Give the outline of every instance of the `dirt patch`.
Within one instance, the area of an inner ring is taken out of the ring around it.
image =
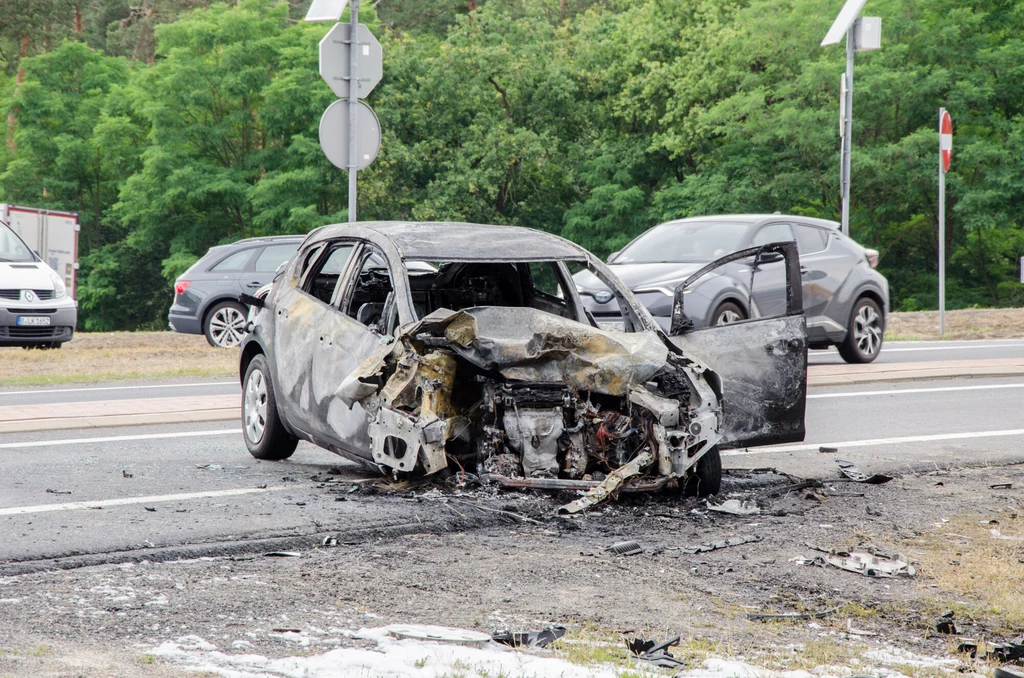
[[[937,311],[914,312],[895,312],[890,315],[885,339],[892,341],[935,340],[942,338],[954,340],[1024,338],[1024,309],[966,309],[945,312],[945,338],[939,335],[939,315]]]
[[[502,525],[463,533],[427,534],[318,548],[295,557],[271,558],[260,556],[98,567],[0,578],[0,668],[16,675],[60,675],[81,647],[104,648],[110,661],[105,673],[85,666],[76,676],[135,675],[153,647],[185,636],[198,637],[228,653],[283,657],[318,654],[361,642],[351,632],[392,623],[442,624],[486,631],[530,629],[557,622],[571,628],[554,652],[581,665],[608,663],[630,669],[623,640],[638,635],[651,638],[684,637],[676,653],[695,669],[708,657],[740,658],[750,664],[779,670],[834,666],[887,666],[914,678],[943,674],[934,667],[915,665],[911,654],[941,657],[966,667],[972,660],[955,653],[957,639],[937,632],[934,625],[943,610],[953,609],[964,637],[1005,639],[1017,625],[997,603],[995,588],[1010,584],[1012,573],[987,585],[983,568],[970,586],[964,584],[979,558],[986,558],[992,520],[1000,520],[1001,534],[1015,537],[1022,496],[1018,489],[992,490],[993,475],[1017,488],[1024,482],[1024,466],[912,474],[877,487],[829,480],[819,487],[783,490],[734,473],[731,486],[760,505],[760,515],[741,517],[710,512],[702,501],[636,496],[574,518],[556,517],[553,510],[564,498],[546,494],[470,492],[458,495],[423,488],[397,494],[344,494],[351,501],[406,503],[416,514],[469,512],[469,503],[518,515]],[[873,547],[910,556],[918,570],[916,576],[879,579],[804,562],[822,554],[812,547],[843,549]],[[822,618],[758,621],[747,618],[750,613],[825,613]],[[760,540],[695,554],[692,546],[748,535]],[[617,557],[605,548],[624,539],[639,542],[642,554]],[[985,548],[969,553],[950,543],[947,533],[956,531]],[[949,560],[961,557],[964,577],[949,576]],[[1018,544],[1002,539],[1008,552],[990,555],[1011,558]]]
[[[211,347],[203,336],[182,334],[174,332],[116,332],[112,333],[80,333],[57,350],[28,350],[12,347],[0,348],[5,369],[0,374],[0,385],[7,386],[74,383],[141,378],[235,376],[238,368],[238,351],[234,349],[219,349]]]

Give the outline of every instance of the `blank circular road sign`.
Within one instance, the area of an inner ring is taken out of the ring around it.
[[[344,170],[349,170],[349,127],[348,100],[338,100],[331,104],[325,111],[320,121],[319,132],[320,143],[326,156],[331,163]],[[370,165],[377,155],[381,145],[381,132],[378,119],[370,107],[361,101],[356,101],[356,118],[356,169],[361,170]]]
[[[951,118],[948,111],[943,111],[940,121],[939,138],[943,173],[948,172],[951,161],[952,139],[952,129]]]

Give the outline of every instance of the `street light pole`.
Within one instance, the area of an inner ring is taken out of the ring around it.
[[[841,150],[841,189],[842,193],[841,216],[842,231],[843,235],[849,235],[850,201],[851,168],[852,124],[853,98],[853,74],[855,47],[855,28],[856,22],[850,24],[846,34],[846,66],[844,99],[841,103],[844,113],[844,126]]]

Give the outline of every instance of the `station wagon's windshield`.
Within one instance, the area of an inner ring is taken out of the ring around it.
[[[35,261],[35,257],[31,251],[15,233],[9,227],[4,224],[0,223],[0,262],[31,262]]]
[[[749,223],[709,221],[667,223],[646,233],[622,250],[614,260],[615,264],[636,263],[671,263],[711,261],[741,248],[744,235],[750,227]]]

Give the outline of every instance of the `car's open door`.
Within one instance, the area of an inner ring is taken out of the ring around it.
[[[797,248],[794,242],[768,244],[739,251],[721,258],[698,271],[680,285],[675,294],[670,339],[686,355],[704,364],[720,376],[725,418],[723,448],[749,447],[804,440],[807,358],[806,324],[802,308],[802,289]],[[783,315],[766,318],[756,318],[728,325],[693,330],[684,313],[684,301],[687,287],[705,274],[727,263],[753,256],[755,273],[758,265],[785,259],[787,284],[786,307]]]

